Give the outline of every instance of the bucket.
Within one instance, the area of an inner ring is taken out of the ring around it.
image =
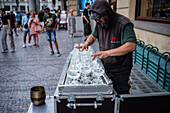
[[[31,90],[30,94],[31,96],[31,100],[34,105],[38,105],[37,106],[45,103],[46,93],[45,95],[45,90],[43,86],[34,86],[36,87],[32,87]]]

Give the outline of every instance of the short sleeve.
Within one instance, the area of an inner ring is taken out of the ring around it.
[[[6,16],[6,19],[9,20],[10,19],[9,16]]]
[[[130,24],[128,24],[121,33],[121,43],[122,45],[126,43],[127,42],[131,42],[136,43],[136,37],[135,33],[133,29],[133,26]]]
[[[88,12],[87,13],[87,9],[84,9],[83,14],[83,16],[86,16]]]

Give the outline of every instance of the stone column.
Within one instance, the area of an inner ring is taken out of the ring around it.
[[[39,13],[40,7],[40,0],[29,0],[29,11],[34,11],[38,13]]]
[[[35,9],[35,0],[29,0],[29,11],[32,12],[30,11],[35,11],[36,7]]]
[[[36,8],[36,13],[39,13],[40,9],[40,0],[36,0],[35,3],[36,1],[36,6],[35,4]]]

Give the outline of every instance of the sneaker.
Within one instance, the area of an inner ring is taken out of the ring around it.
[[[33,47],[32,46],[29,42],[28,45],[29,47]]]
[[[26,48],[26,44],[25,45],[24,43],[23,48]]]
[[[9,50],[3,50],[0,52],[5,53],[9,52],[7,51]]]
[[[50,53],[50,57],[52,55],[54,55],[54,51],[51,51]]]
[[[15,49],[11,49],[12,54],[14,51],[15,53]]]
[[[57,53],[57,57],[60,57],[62,55],[59,53]]]

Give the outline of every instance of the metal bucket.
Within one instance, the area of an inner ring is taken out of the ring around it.
[[[45,95],[45,90],[43,86],[34,86],[36,87],[32,87],[31,90],[30,94],[31,96],[31,100],[34,105],[38,105],[37,106],[45,103],[46,93]]]

